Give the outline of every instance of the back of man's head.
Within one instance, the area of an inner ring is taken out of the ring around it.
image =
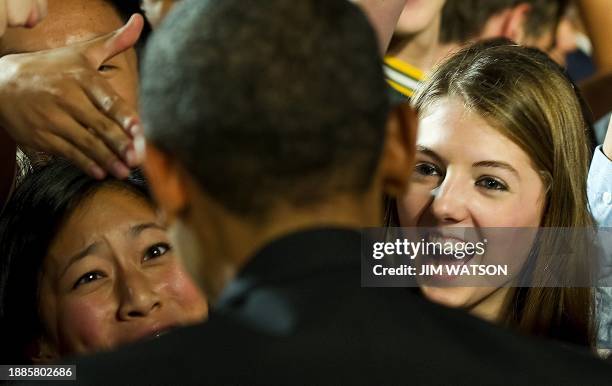
[[[520,5],[528,5],[528,14],[524,24],[525,34],[533,38],[541,36],[545,31],[550,30],[557,24],[567,5],[567,0],[447,0],[443,9],[441,27],[441,43],[463,43],[475,38],[482,32],[490,18],[504,10],[511,9]]]
[[[346,0],[222,0],[191,0],[180,4],[153,37],[147,49],[142,80],[142,109],[147,138],[159,149],[180,161],[206,194],[234,213],[245,216],[260,216],[279,203],[294,205],[310,205],[338,193],[361,193],[368,189],[378,164],[383,142],[389,106],[374,32],[359,9]]]

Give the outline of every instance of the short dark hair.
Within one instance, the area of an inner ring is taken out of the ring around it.
[[[230,211],[248,217],[263,215],[279,201],[299,206],[313,204],[336,192],[362,193],[370,186],[380,157],[389,107],[375,33],[364,15],[356,6],[345,0],[257,0],[195,0],[182,2],[152,38],[146,51],[141,88],[142,113],[147,137],[163,151],[177,158],[196,179],[205,192]]]
[[[65,220],[80,203],[103,187],[112,186],[138,195],[152,203],[145,181],[137,170],[125,181],[110,179],[99,181],[89,177],[76,167],[61,159],[55,159],[44,165],[37,165],[16,188],[0,219],[0,339],[1,343],[0,363],[29,363],[25,348],[43,333],[38,312],[39,275],[50,245]]]
[[[477,36],[482,30],[489,19],[502,10],[524,3],[529,4],[531,8],[525,27],[528,35],[538,37],[547,29],[551,29],[557,25],[560,17],[564,14],[568,0],[447,0],[442,10],[441,35],[440,42],[447,43],[465,42]]]

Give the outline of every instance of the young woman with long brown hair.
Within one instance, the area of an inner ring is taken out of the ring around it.
[[[412,102],[418,112],[420,123],[415,171],[409,192],[391,208],[390,224],[406,227],[537,228],[549,227],[570,228],[593,228],[593,220],[589,211],[586,187],[591,151],[586,134],[587,127],[579,98],[571,83],[556,64],[543,53],[502,41],[475,44],[453,56],[439,66],[416,94]],[[590,262],[578,254],[562,256],[534,252],[529,279],[539,284],[528,287],[513,285],[498,287],[432,287],[422,284],[421,291],[428,299],[453,307],[460,307],[481,318],[531,334],[589,346],[594,345],[594,293],[589,287],[547,285],[547,270],[551,263],[568,268],[559,271],[562,283],[579,283],[581,278],[591,272]]]

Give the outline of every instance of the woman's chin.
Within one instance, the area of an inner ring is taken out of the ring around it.
[[[470,306],[472,302],[474,293],[475,292],[473,287],[438,287],[422,286],[421,290],[424,296],[431,301],[452,308],[465,308]]]

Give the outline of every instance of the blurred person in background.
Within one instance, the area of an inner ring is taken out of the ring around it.
[[[390,85],[404,97],[411,97],[429,70],[451,53],[470,41],[498,37],[510,38],[520,44],[536,47],[550,52],[555,46],[555,36],[560,17],[564,14],[566,0],[446,0],[424,1],[420,0],[398,1],[363,0],[361,3],[378,33],[382,48],[390,40],[385,60],[385,71]],[[383,24],[392,20],[399,20],[394,31]]]
[[[519,44],[538,48],[546,52],[561,65],[566,65],[568,56],[579,48],[585,51],[592,51],[594,68],[586,68],[584,75],[576,74],[575,79],[583,78],[580,87],[589,106],[593,113],[593,121],[599,120],[612,110],[612,42],[609,38],[609,29],[612,24],[612,2],[605,0],[577,0],[573,2],[566,0],[448,0],[443,10],[440,51],[440,56],[458,49],[464,44],[481,39],[503,37],[513,40]],[[597,126],[592,138],[596,144],[603,144],[607,120]]]
[[[594,75],[580,83],[580,87],[593,113],[594,119],[598,121],[595,127],[595,133],[600,144],[606,136],[606,132],[612,109],[612,41],[610,37],[610,27],[612,23],[612,2],[605,0],[578,0],[577,4],[582,21],[592,46],[592,57],[596,71]]]
[[[480,40],[503,37],[522,45],[537,48],[548,53],[555,48],[557,28],[567,6],[567,0],[448,0],[443,10],[441,36],[441,50],[446,53],[456,51],[464,45]]]
[[[440,54],[438,48],[440,37],[440,29],[442,18],[442,10],[446,0],[406,0],[404,4],[385,57],[385,72],[390,85],[397,91],[406,97],[411,97],[419,84],[424,78],[426,73],[440,60]]]
[[[565,67],[572,80],[576,83],[586,79],[594,75],[596,70],[592,57],[593,49],[592,45],[578,9],[575,2],[570,2],[567,10],[560,21],[557,31],[555,48],[549,54],[554,60]]]
[[[171,243],[163,219],[151,200],[146,183],[138,172],[123,181],[112,178],[101,180],[93,179],[66,161],[59,159],[44,165],[35,165],[34,170],[18,185],[0,220],[0,362],[13,364],[48,363],[67,356],[107,350],[142,339],[153,339],[178,327],[203,321],[207,312],[207,303],[183,267]]]

